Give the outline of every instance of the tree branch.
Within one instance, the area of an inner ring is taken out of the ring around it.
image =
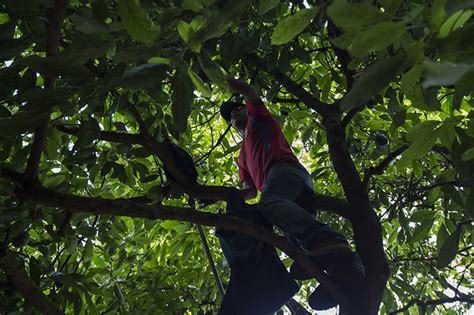
[[[428,186],[420,187],[419,187],[415,190],[421,191],[425,191],[430,190],[437,187],[450,185],[458,187],[474,187],[474,181],[472,180],[453,180],[455,181],[451,181],[433,184]]]
[[[302,101],[299,99],[285,99],[277,97],[275,97],[270,101],[273,103],[299,103]]]
[[[349,215],[354,231],[354,238],[357,250],[365,266],[369,291],[369,305],[368,314],[377,314],[382,298],[384,289],[390,273],[384,250],[382,239],[382,228],[379,220],[370,203],[370,199],[348,150],[344,127],[340,123],[340,115],[323,119],[324,122],[331,161],[343,188],[350,207]]]
[[[381,175],[393,160],[402,154],[408,147],[409,146],[403,146],[392,152],[383,160],[375,167],[369,167],[365,172],[363,182],[365,189],[367,189],[370,178],[374,175]]]
[[[51,14],[50,23],[48,30],[46,49],[46,55],[49,57],[56,56],[58,52],[58,48],[60,35],[60,30],[63,23],[66,0],[55,0]],[[46,119],[35,131],[32,145],[26,168],[25,177],[31,180],[37,176],[43,148],[46,142],[46,136],[48,127],[49,115]],[[44,85],[45,89],[54,89],[55,76],[46,75],[44,79]]]
[[[13,284],[19,293],[32,305],[39,311],[44,314],[53,315],[60,314],[64,314],[47,296],[42,293],[40,288],[30,279],[25,270],[14,253],[6,249],[0,251],[0,266],[4,271],[7,276],[9,281]]]
[[[290,310],[292,315],[311,315],[311,313],[307,311],[304,307],[293,298],[286,303],[286,305]]]
[[[213,150],[221,143],[223,139],[227,134],[230,130],[232,126],[229,124],[225,131],[221,135],[216,142],[207,153],[202,156],[195,161],[196,164],[199,165],[199,163],[208,157],[209,157]]]
[[[330,112],[334,110],[333,107],[319,100],[289,77],[280,71],[276,68],[275,68],[267,72],[284,87],[285,87],[287,91],[291,93],[295,96],[308,107],[314,110],[324,117]],[[249,56],[248,60],[255,65],[261,69],[265,63],[258,55],[254,54]]]
[[[459,302],[463,302],[471,304],[474,303],[474,296],[470,295],[472,296],[461,297],[449,298],[443,298],[431,300],[424,301],[417,299],[413,299],[405,306],[404,307],[394,311],[390,312],[389,315],[392,315],[406,311],[415,304],[421,307],[434,306],[443,304],[448,303]]]
[[[330,105],[323,102],[318,99],[308,92],[301,86],[294,81],[289,77],[277,69],[275,68],[269,72],[273,77],[291,93],[301,100],[305,105],[314,110],[322,116],[325,117],[333,110]]]
[[[149,136],[146,141],[141,134],[130,134],[119,132],[100,131],[99,140],[130,144],[141,144],[151,152],[156,155],[165,163],[160,156],[166,156],[164,159],[168,158],[174,160],[171,154],[167,155],[167,148]],[[342,199],[330,196],[320,194],[316,194],[309,199],[302,199],[299,203],[305,208],[310,208],[316,205],[318,210],[331,212],[342,216],[348,218],[348,205],[346,201]],[[228,201],[232,198],[233,190],[237,188],[218,186],[205,186],[192,183],[188,187],[183,187],[186,193],[190,194],[198,198],[203,199],[224,200]],[[79,130],[78,126],[70,127],[63,125],[56,125],[57,129],[68,134],[75,135]]]
[[[347,90],[350,90],[354,82],[354,77],[357,72],[348,68],[349,63],[352,61],[352,58],[348,51],[331,44],[331,48],[332,48],[338,60],[341,65],[341,69],[345,76],[347,84]],[[339,37],[343,33],[330,21],[328,21],[328,32],[330,37],[333,38]]]
[[[121,143],[128,144],[143,144],[143,140],[140,134],[133,134],[120,132],[106,131],[101,131],[98,139],[104,141]],[[54,126],[59,130],[65,133],[73,135],[77,135],[79,131],[79,127],[75,126],[71,127],[65,125],[59,124]]]
[[[330,281],[325,273],[319,269],[315,262],[300,249],[294,245],[285,238],[251,222],[234,217],[202,212],[190,208],[174,207],[159,205],[146,205],[135,203],[125,199],[114,199],[92,198],[79,196],[57,192],[44,188],[39,183],[36,187],[22,192],[22,197],[43,205],[63,209],[72,212],[84,212],[99,215],[115,215],[154,220],[158,219],[183,221],[240,232],[254,237],[280,249],[298,263],[321,283],[340,304],[346,307],[350,306],[347,299],[336,285]],[[9,178],[22,178],[18,173],[10,170],[1,174],[8,175],[16,175]],[[24,184],[24,180],[20,179],[18,184]]]

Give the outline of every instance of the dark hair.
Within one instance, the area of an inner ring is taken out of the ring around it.
[[[230,122],[231,118],[231,113],[234,108],[241,106],[245,106],[244,104],[236,102],[230,101],[225,101],[227,102],[223,102],[220,108],[220,113],[223,118],[228,122]]]

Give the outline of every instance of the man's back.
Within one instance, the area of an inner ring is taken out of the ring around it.
[[[282,131],[279,123],[271,114],[263,103],[257,104],[247,103],[248,113],[247,111],[248,119],[246,129],[246,134],[243,141],[239,157],[239,173],[241,182],[251,179],[259,191],[263,191],[264,184],[269,170],[274,163],[283,161],[290,162],[299,163],[292,151]]]

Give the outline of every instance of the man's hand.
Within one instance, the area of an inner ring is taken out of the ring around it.
[[[262,102],[262,101],[255,89],[251,86],[243,81],[239,79],[236,79],[232,77],[228,76],[226,80],[232,92],[237,93],[243,95],[244,98],[246,102],[256,105]]]
[[[242,191],[241,189],[242,195],[243,195],[245,200],[249,200],[255,198],[257,195],[257,190],[255,186],[252,182],[246,181],[244,181],[243,184]]]

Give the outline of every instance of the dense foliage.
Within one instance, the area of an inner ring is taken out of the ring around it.
[[[316,192],[348,201],[352,210],[345,218],[330,212],[320,212],[320,219],[354,239],[373,281],[373,290],[381,293],[372,303],[384,314],[394,312],[459,314],[472,304],[472,218],[474,214],[474,35],[473,1],[461,0],[292,1],[260,0],[223,1],[219,0],[70,0],[65,4],[59,0],[1,0],[0,5],[0,199],[1,283],[0,313],[32,311],[33,305],[27,293],[17,294],[18,282],[9,269],[16,263],[47,298],[67,313],[193,313],[217,311],[220,297],[195,226],[189,222],[145,219],[143,212],[120,209],[101,213],[97,197],[176,207],[186,207],[212,213],[223,212],[224,202],[206,206],[192,201],[180,186],[166,178],[162,165],[172,163],[158,144],[169,138],[191,153],[197,163],[200,185],[238,186],[236,162],[240,139],[218,115],[219,103],[232,97],[225,83],[225,74],[241,78],[255,86],[279,121],[297,156],[310,171]],[[213,234],[207,236],[222,279],[228,281],[228,267]],[[382,244],[391,273],[385,287],[384,268],[385,257],[373,244]],[[301,304],[316,283],[315,279],[300,290]],[[82,196],[82,209],[67,197]],[[375,263],[370,265],[371,245]]]

